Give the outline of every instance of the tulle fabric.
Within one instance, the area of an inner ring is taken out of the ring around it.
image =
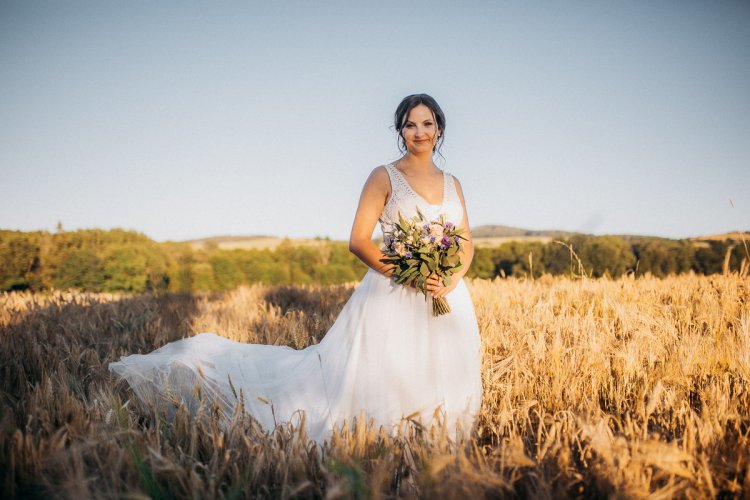
[[[406,417],[428,426],[444,420],[453,439],[466,437],[475,423],[481,402],[480,339],[473,303],[463,279],[446,297],[453,312],[437,317],[432,316],[431,298],[413,289],[396,284],[388,277],[370,269],[356,288],[330,329],[319,343],[300,350],[289,347],[239,343],[209,332],[172,342],[150,353],[129,355],[109,365],[109,370],[127,381],[139,399],[148,404],[164,406],[173,414],[175,406],[169,400],[184,402],[192,412],[197,408],[197,388],[203,397],[217,402],[225,411],[224,424],[235,407],[241,392],[244,408],[268,431],[284,421],[299,424],[302,411],[308,436],[321,445],[330,437],[333,430],[364,416],[393,436]]]

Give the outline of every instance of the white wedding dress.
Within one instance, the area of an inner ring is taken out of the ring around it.
[[[298,351],[290,347],[240,343],[209,332],[169,343],[145,355],[133,354],[109,365],[109,370],[126,380],[138,398],[147,403],[164,404],[168,392],[194,409],[196,402],[194,390],[198,380],[202,395],[216,399],[230,416],[242,390],[245,409],[267,430],[272,430],[277,423],[290,422],[300,425],[300,410],[304,411],[307,434],[321,446],[335,428],[363,415],[394,436],[403,417],[419,421],[426,426],[436,423],[438,418],[446,423],[452,440],[468,436],[479,412],[482,392],[480,369],[480,340],[473,302],[463,280],[445,297],[453,311],[433,318],[431,300],[415,289],[396,284],[388,277],[370,268],[355,289],[332,326],[319,343]],[[462,220],[463,210],[452,175],[444,173],[443,201],[438,205],[430,205],[414,191],[393,164],[386,165],[393,189],[379,220],[383,232],[397,219],[399,210],[406,217],[416,215],[416,205],[430,220],[442,213],[457,226]]]

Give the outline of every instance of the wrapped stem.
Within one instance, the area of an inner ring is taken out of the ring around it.
[[[433,311],[433,316],[437,316],[449,313],[451,309],[447,301],[444,297],[438,297],[432,299]]]

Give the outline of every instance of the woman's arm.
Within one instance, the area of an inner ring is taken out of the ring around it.
[[[390,191],[390,180],[385,167],[379,166],[372,170],[361,192],[359,203],[354,219],[349,242],[349,250],[369,267],[387,276],[391,276],[395,265],[391,264],[384,264],[378,260],[387,256],[371,241],[373,231],[385,205],[387,197]]]
[[[474,253],[474,246],[470,231],[465,201],[461,185],[455,175],[453,178],[463,209],[463,215],[462,220],[457,227],[464,229],[463,235],[466,239],[463,243],[463,248],[459,254],[461,259],[462,265],[461,269],[451,276],[451,284],[448,286],[444,286],[441,280],[433,275],[428,278],[427,283],[427,289],[431,292],[434,297],[443,297],[454,289],[467,272],[473,259]]]
[[[469,226],[468,217],[465,201],[461,185],[457,178],[453,177],[463,209],[463,217],[461,222],[458,227],[464,229],[463,236],[467,238],[467,240],[463,242],[463,250],[460,252],[462,265],[461,269],[454,275],[456,277],[456,281],[460,280],[467,272],[473,259],[474,253],[474,246]]]

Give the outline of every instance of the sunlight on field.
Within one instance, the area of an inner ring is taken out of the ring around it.
[[[269,236],[254,236],[250,237],[218,237],[187,241],[194,250],[213,248],[224,250],[244,249],[269,250],[273,250],[284,244],[298,246],[320,246],[330,243],[330,240],[320,238],[316,239],[296,238],[293,239]]]
[[[208,407],[194,417],[181,410],[171,425],[129,400],[129,390],[109,377],[105,366],[122,355],[151,350],[173,340],[208,330],[241,342],[267,343],[301,348],[321,340],[357,284],[326,287],[250,286],[219,294],[123,295],[60,293],[49,295],[0,294],[2,401],[3,496],[112,497],[138,493],[156,497],[344,497],[362,495],[385,498],[408,493],[402,450],[411,449],[417,468],[416,486],[424,498],[516,494],[521,496],[644,497],[747,495],[750,478],[750,279],[736,275],[682,276],[665,278],[578,279],[552,278],[467,281],[474,300],[483,341],[484,400],[478,427],[471,442],[450,443],[440,430],[405,424],[403,435],[393,440],[359,423],[339,435],[320,458],[300,430],[281,425],[272,436],[262,433],[249,416],[239,414],[226,433],[220,430]]]
[[[510,236],[506,237],[489,237],[473,238],[473,242],[476,247],[496,247],[506,243],[514,241],[521,242],[533,242],[548,243],[554,239],[554,238],[547,236]]]

